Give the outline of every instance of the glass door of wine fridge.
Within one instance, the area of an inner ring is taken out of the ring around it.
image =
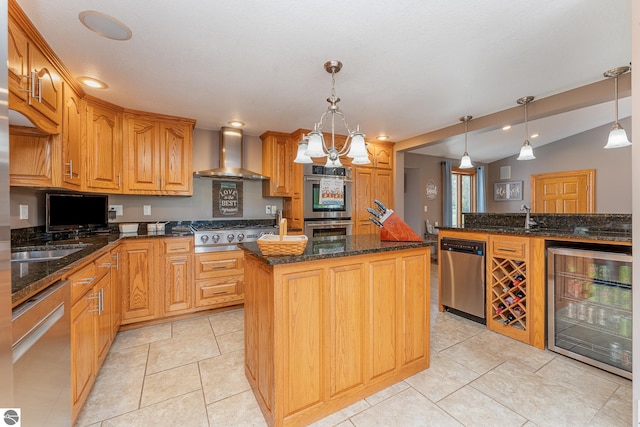
[[[550,247],[548,251],[548,349],[630,379],[632,369],[632,304],[631,281],[632,258],[630,253],[605,252],[570,248]]]

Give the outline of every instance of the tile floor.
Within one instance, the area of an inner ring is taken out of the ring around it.
[[[632,424],[632,393],[630,381],[548,351],[542,351],[489,331],[483,326],[451,314],[437,312],[437,276],[432,274],[432,312],[431,367],[409,378],[317,422],[315,426],[361,427],[367,426],[628,426]],[[241,309],[122,332],[118,334],[75,427],[148,426],[262,426],[266,425],[244,374],[243,363],[243,311]]]

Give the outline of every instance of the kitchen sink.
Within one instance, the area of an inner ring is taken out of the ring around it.
[[[40,246],[29,249],[25,248],[25,250],[14,252],[11,255],[11,262],[44,262],[59,259],[68,256],[81,250],[90,245],[86,244],[79,244],[77,245],[65,245],[61,247],[46,247]]]

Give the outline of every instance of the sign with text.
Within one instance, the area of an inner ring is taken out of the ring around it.
[[[239,181],[222,181],[214,180],[212,189],[213,211],[212,215],[214,218],[219,217],[243,217],[243,183]]]
[[[522,181],[514,181],[512,182],[508,182],[494,183],[494,201],[505,201],[522,200],[523,195],[522,192]]]

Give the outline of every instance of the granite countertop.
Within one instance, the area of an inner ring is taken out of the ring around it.
[[[310,239],[307,244],[304,253],[300,255],[266,256],[262,255],[257,243],[253,242],[249,243],[245,243],[238,245],[245,251],[257,257],[269,265],[273,265],[302,262],[341,257],[408,249],[433,246],[437,244],[437,238],[429,238],[419,242],[395,242],[381,241],[379,235],[375,234],[369,235],[356,235],[338,239]]]
[[[28,250],[49,250],[53,247],[61,249],[76,247],[80,245],[87,245],[79,251],[59,259],[43,262],[11,262],[11,274],[12,308],[43,290],[63,277],[72,270],[85,263],[87,257],[122,239],[175,237],[189,235],[181,231],[167,233],[149,234],[115,234],[84,236],[77,239],[50,241],[52,240],[34,240],[24,243],[12,245],[11,252],[18,252]]]
[[[486,226],[469,226],[465,227],[438,227],[439,230],[449,230],[465,232],[477,232],[493,234],[518,235],[519,236],[548,238],[550,239],[554,238],[612,242],[631,243],[632,239],[631,232],[592,230],[582,227],[576,227],[572,230],[560,229],[538,228],[525,229],[524,227],[502,227],[498,226],[494,227]]]

